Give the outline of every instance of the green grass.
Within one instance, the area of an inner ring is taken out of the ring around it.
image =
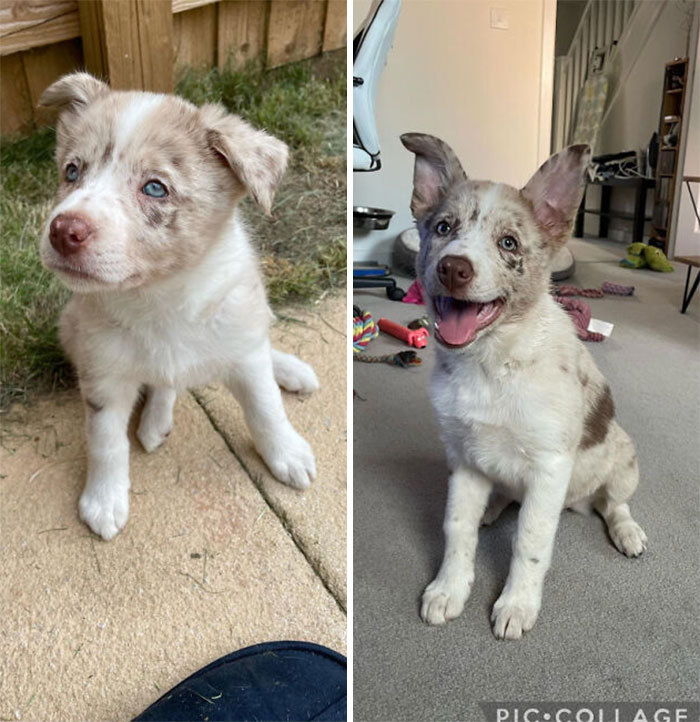
[[[253,66],[241,72],[187,69],[181,73],[176,92],[195,103],[217,102],[285,141],[290,147],[290,165],[275,199],[271,217],[264,217],[249,200],[243,202],[267,281],[269,297],[273,305],[313,301],[332,288],[344,286],[346,261],[346,84],[344,52],[265,72]],[[72,385],[74,381],[57,340],[56,325],[60,309],[70,294],[40,265],[37,242],[43,222],[51,207],[57,181],[53,160],[54,130],[41,128],[26,138],[3,138],[0,146],[0,408],[5,408],[13,400],[55,387]]]

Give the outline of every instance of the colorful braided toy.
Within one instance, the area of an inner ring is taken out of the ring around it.
[[[354,353],[361,353],[371,341],[379,335],[379,329],[368,311],[361,311],[357,306],[353,306],[353,349]]]

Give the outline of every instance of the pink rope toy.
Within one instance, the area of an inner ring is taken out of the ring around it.
[[[607,294],[612,295],[629,296],[634,294],[635,286],[626,286],[609,282],[602,282],[601,289],[584,289],[571,285],[554,286],[551,293],[556,297],[566,297],[579,296],[591,298],[602,298]]]
[[[630,296],[634,294],[635,287],[612,283],[607,281],[602,283],[601,288],[606,294],[626,296]]]
[[[596,289],[582,289],[572,285],[563,285],[553,288],[552,292],[555,297],[562,297],[581,296],[591,298],[600,298],[604,297],[603,291]]]
[[[588,331],[588,326],[591,319],[591,311],[589,305],[583,301],[555,296],[554,300],[562,306],[566,310],[574,324],[578,337],[583,341],[602,342],[605,338],[604,334]]]

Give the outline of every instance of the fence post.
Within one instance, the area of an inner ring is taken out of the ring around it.
[[[173,32],[172,3],[167,0],[78,0],[85,66],[88,71],[109,80],[111,88],[171,92],[173,88]]]

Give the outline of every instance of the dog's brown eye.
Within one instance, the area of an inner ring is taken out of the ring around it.
[[[516,239],[511,236],[504,236],[499,240],[498,244],[500,248],[506,251],[511,252],[517,250],[518,246]]]
[[[75,163],[70,163],[66,168],[65,173],[65,177],[68,182],[74,182],[78,179],[80,172],[78,167]]]
[[[445,236],[451,232],[452,228],[450,224],[446,220],[442,220],[436,225],[435,229],[436,233],[440,236]]]

